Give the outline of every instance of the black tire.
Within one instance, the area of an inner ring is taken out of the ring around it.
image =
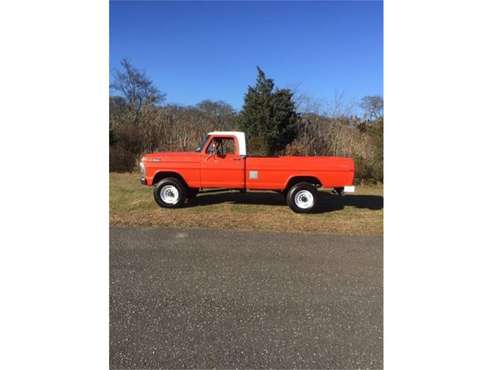
[[[189,188],[187,194],[187,200],[189,201],[193,201],[196,197],[199,191],[198,189],[194,188]]]
[[[171,177],[163,179],[154,185],[153,193],[155,201],[160,207],[167,208],[177,208],[181,207],[184,203],[187,195],[187,189],[185,185],[178,179]],[[167,191],[167,201],[165,197]],[[168,187],[164,190],[162,189]]]
[[[313,184],[306,182],[299,182],[301,183],[294,184],[288,191],[286,196],[287,204],[294,212],[299,213],[310,213],[316,210],[318,205],[318,193],[317,189]]]

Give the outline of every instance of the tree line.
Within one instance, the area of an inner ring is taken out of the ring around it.
[[[124,59],[119,70],[115,72],[111,83],[109,136],[110,144],[110,171],[122,172],[135,170],[141,154],[156,151],[190,151],[195,149],[208,132],[215,130],[240,130],[246,133],[249,153],[261,155],[351,156],[356,162],[356,182],[383,182],[383,99],[379,96],[369,96],[362,98],[360,104],[363,114],[356,115],[339,107],[330,112],[324,111],[307,97],[298,96],[290,89],[280,89],[258,66],[256,84],[247,88],[242,109],[238,112],[230,105],[223,101],[205,100],[193,106],[184,106],[166,103],[166,95],[159,90],[148,76]]]

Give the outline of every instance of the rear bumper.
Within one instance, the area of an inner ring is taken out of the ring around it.
[[[355,191],[355,186],[351,185],[352,186],[336,187],[334,188],[334,192],[342,196],[346,193],[354,193]]]
[[[355,191],[355,186],[351,185],[353,186],[344,186],[344,193],[354,193]]]
[[[140,176],[140,183],[143,185],[147,185],[147,181],[146,178],[142,176],[141,178]]]

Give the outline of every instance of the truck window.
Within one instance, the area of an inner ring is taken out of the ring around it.
[[[224,138],[226,139],[222,139],[223,156],[224,155],[229,154],[235,154],[235,142],[233,138]]]
[[[212,140],[207,149],[207,153],[210,154],[214,153],[214,148],[216,148],[216,151],[217,155],[221,156],[225,156],[227,154],[235,154],[235,142],[233,138],[214,138],[216,139]]]
[[[209,138],[209,135],[207,135],[203,141],[201,143],[195,150],[195,152],[201,152],[203,147],[204,147],[207,142]]]

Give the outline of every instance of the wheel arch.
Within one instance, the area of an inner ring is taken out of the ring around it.
[[[310,183],[317,187],[321,187],[322,186],[322,182],[317,178],[319,177],[308,175],[301,175],[299,176],[293,176],[289,178],[283,190],[287,190],[297,183],[304,182]]]
[[[178,172],[170,171],[159,171],[154,174],[152,181],[152,185],[154,185],[165,178],[171,177],[174,178],[178,179],[185,187],[189,188],[189,187],[187,183],[184,179]]]

